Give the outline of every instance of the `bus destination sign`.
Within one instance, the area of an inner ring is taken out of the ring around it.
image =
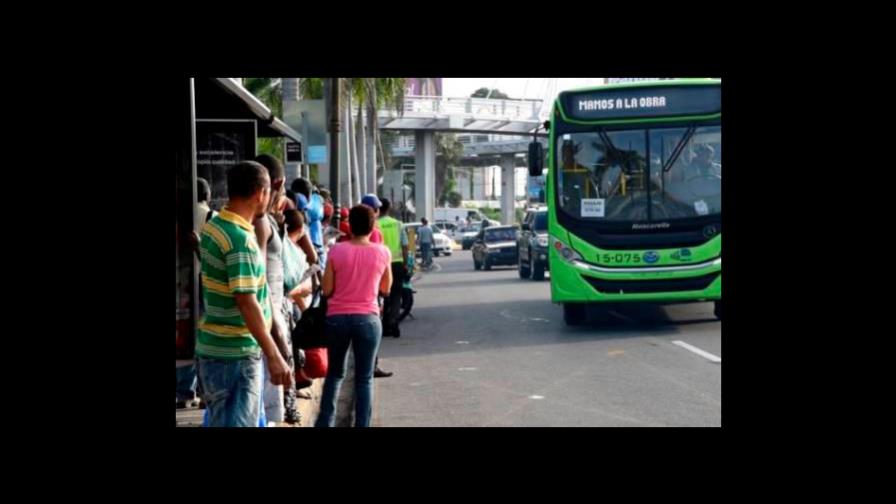
[[[702,86],[667,87],[663,86],[639,88],[595,90],[566,94],[562,104],[567,116],[574,119],[587,120],[601,120],[605,119],[705,115],[721,112],[721,89],[720,85]]]

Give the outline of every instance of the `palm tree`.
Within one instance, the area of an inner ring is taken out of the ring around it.
[[[264,103],[272,112],[277,117],[282,117],[282,86],[280,78],[243,78],[243,84],[246,89]],[[283,140],[280,138],[273,138],[259,137],[257,152],[269,154],[279,159],[283,159]]]
[[[399,114],[403,112],[406,78],[345,78],[343,82],[342,108],[340,112],[344,130],[349,141],[348,173],[346,173],[345,182],[350,189],[345,194],[345,200],[358,201],[363,192],[376,192],[381,173],[377,171],[377,153],[383,170],[386,169],[385,156],[377,122],[377,111],[384,108],[394,108]],[[324,79],[318,78],[301,78],[298,84],[301,99],[323,99]],[[358,113],[354,121],[351,117],[352,111]]]
[[[378,183],[386,168],[385,157],[377,119],[377,111],[381,109],[394,109],[399,115],[403,114],[405,91],[407,83],[407,78],[379,78],[373,79],[373,85],[368,87],[369,94],[368,99],[368,168],[371,181],[371,191],[378,190]],[[380,153],[382,173],[377,173],[376,152]]]
[[[348,189],[349,201],[352,204],[361,200],[361,192],[358,160],[357,143],[357,128],[352,122],[353,103],[357,101],[359,112],[362,109],[361,104],[362,97],[361,90],[362,83],[360,79],[352,78],[343,79],[343,91],[342,100],[345,104],[344,113],[348,146],[348,156],[347,160],[349,188]]]
[[[440,203],[447,199],[447,192],[453,191],[455,188],[446,188],[446,180],[448,177],[449,166],[456,165],[462,157],[463,153],[463,144],[459,141],[454,133],[437,133],[435,136],[436,158],[435,175],[435,192]]]
[[[346,102],[350,109],[353,102],[357,104],[357,116],[355,121],[348,124],[347,130],[354,140],[352,170],[358,195],[362,192],[377,192],[380,175],[377,171],[377,149],[381,154],[383,170],[386,168],[377,119],[378,110],[386,107],[395,109],[399,114],[403,113],[406,78],[356,78],[346,80]],[[366,108],[366,121],[363,119]]]
[[[299,82],[299,91],[301,99],[324,99],[324,79],[320,78],[302,78]]]

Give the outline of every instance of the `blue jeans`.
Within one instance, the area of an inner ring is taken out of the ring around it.
[[[176,368],[176,401],[189,401],[195,399],[196,395],[197,377],[195,363],[189,365]]]
[[[199,367],[198,372],[203,388],[203,398],[206,404],[209,427],[254,427],[258,425],[261,405],[262,378],[263,374],[261,356],[230,360],[199,358]]]
[[[323,390],[320,412],[314,427],[332,427],[335,422],[336,402],[344,376],[349,345],[351,345],[355,360],[355,427],[369,427],[372,415],[374,362],[382,336],[382,323],[377,315],[369,314],[359,315],[338,315],[327,317],[326,324],[328,343],[328,371]]]
[[[421,243],[422,260],[424,265],[430,265],[432,262],[432,255],[431,257],[432,249],[432,243]]]
[[[325,271],[327,255],[325,247],[316,245],[313,245],[317,254],[319,258],[319,264],[321,268],[321,271]]]

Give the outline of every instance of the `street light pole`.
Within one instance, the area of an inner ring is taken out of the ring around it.
[[[402,185],[403,205],[402,222],[407,223],[407,216],[408,212],[407,207],[407,185]]]

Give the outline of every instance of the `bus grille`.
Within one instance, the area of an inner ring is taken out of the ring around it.
[[[620,294],[670,292],[691,291],[698,291],[706,289],[722,272],[715,272],[707,275],[678,279],[644,280],[608,280],[583,275],[581,276],[599,292],[605,294]]]

